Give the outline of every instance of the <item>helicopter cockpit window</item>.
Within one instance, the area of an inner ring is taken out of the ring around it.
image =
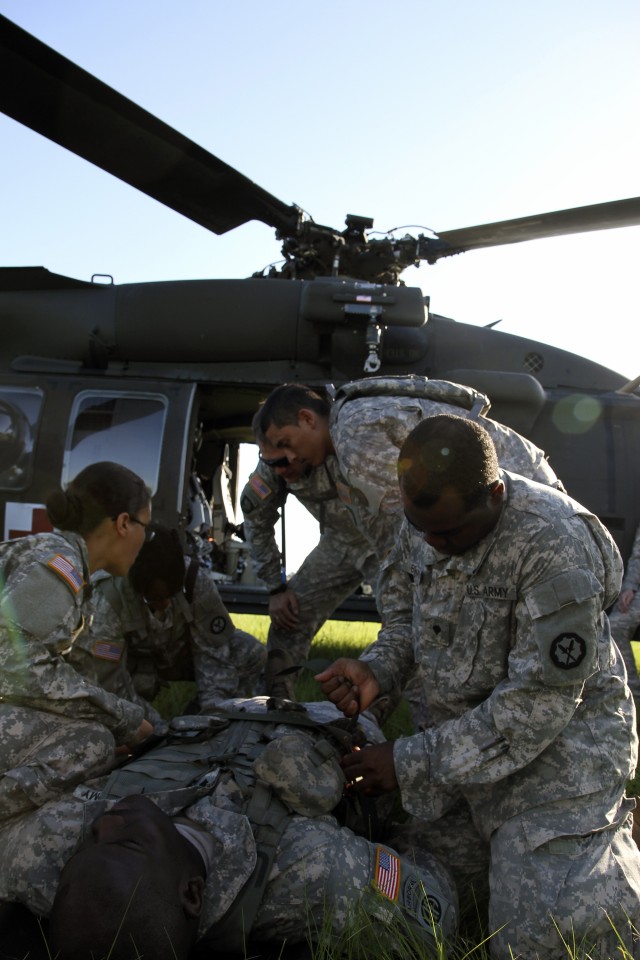
[[[0,393],[0,489],[24,489],[29,483],[33,462],[33,441],[42,406],[43,396],[39,389],[1,388]]]
[[[116,461],[126,466],[142,477],[153,494],[157,490],[163,434],[168,402],[165,396],[153,394],[110,393],[87,391],[77,396],[73,405],[65,449],[62,482],[64,486],[85,467],[91,463],[104,460]]]

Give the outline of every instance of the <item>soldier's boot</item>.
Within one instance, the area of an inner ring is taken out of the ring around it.
[[[282,673],[295,665],[287,651],[279,648],[268,650],[265,672],[265,685],[267,695],[274,698],[296,700],[295,683],[295,673]]]

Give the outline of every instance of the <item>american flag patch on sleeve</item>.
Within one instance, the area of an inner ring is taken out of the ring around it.
[[[47,561],[47,566],[59,575],[71,588],[76,594],[85,586],[83,578],[79,572],[68,559],[61,554],[57,554]]]
[[[124,644],[121,643],[96,640],[93,646],[93,654],[97,658],[114,662],[119,662],[123,654]]]
[[[259,474],[255,473],[250,479],[249,484],[258,496],[262,499],[264,499],[273,493],[272,489],[269,486]]]
[[[376,852],[375,885],[382,895],[393,901],[397,901],[400,882],[401,866],[399,857],[390,851],[378,846]]]

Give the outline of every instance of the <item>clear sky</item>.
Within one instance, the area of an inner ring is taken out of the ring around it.
[[[0,12],[233,166],[287,203],[296,202],[320,222],[342,228],[347,212],[373,217],[378,231],[406,225],[443,230],[640,195],[640,5],[637,0],[394,0],[323,0],[319,3],[207,0],[106,0],[0,0]],[[113,274],[116,283],[152,280],[245,276],[279,258],[279,247],[269,227],[253,222],[219,238],[0,114],[1,265],[35,265],[85,280],[95,273]],[[588,356],[631,378],[640,374],[639,297],[640,231],[639,227],[536,242],[471,253],[405,272],[403,280],[429,294],[433,311],[470,323],[501,322],[500,330],[536,338]]]

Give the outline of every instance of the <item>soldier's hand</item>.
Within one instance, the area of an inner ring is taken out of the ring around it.
[[[299,613],[298,602],[295,594],[292,590],[288,589],[286,591],[273,595],[269,601],[269,614],[274,625],[279,629],[292,630],[297,627],[299,620]]]
[[[131,752],[133,748],[137,746],[154,733],[154,729],[151,723],[145,719],[143,719],[137,731],[132,735],[127,743],[116,748],[116,754],[127,754]]]
[[[325,695],[348,717],[366,709],[380,693],[379,684],[369,666],[363,661],[345,658],[340,658],[321,673],[315,676],[315,680],[319,682]]]
[[[621,593],[618,602],[618,607],[622,613],[626,613],[630,606],[635,594],[635,591],[631,589],[627,589]]]
[[[368,796],[375,796],[395,790],[398,786],[393,757],[393,743],[388,742],[365,747],[348,754],[341,759],[340,763],[345,775],[345,779],[352,789],[362,792]]]

